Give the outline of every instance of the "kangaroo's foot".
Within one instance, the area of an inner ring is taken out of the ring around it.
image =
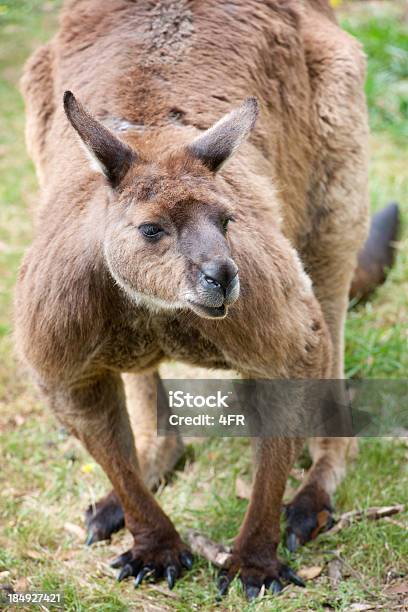
[[[244,588],[247,599],[250,601],[254,600],[259,594],[263,586],[274,594],[278,594],[284,587],[285,583],[292,583],[298,586],[304,587],[305,585],[299,576],[289,567],[280,562],[272,548],[267,550],[254,545],[251,552],[250,550],[234,552],[226,568],[222,569],[218,577],[218,591],[220,596],[224,596],[227,592],[230,585],[235,576],[239,576]]]
[[[300,490],[291,502],[285,506],[286,528],[286,544],[288,549],[293,552],[300,546],[313,539],[321,532],[330,528],[334,523],[329,495],[316,484],[310,484]]]
[[[279,560],[276,553],[280,539],[280,512],[283,494],[289,472],[303,444],[301,439],[267,438],[258,438],[255,442],[255,475],[250,502],[238,535],[234,543],[232,554],[220,576],[218,586],[220,596],[225,595],[232,580],[238,576],[242,582],[247,599],[254,600],[263,588],[269,589],[272,593],[277,593],[283,589],[283,582],[290,582],[304,587],[302,580],[288,567]],[[274,473],[274,479],[270,478],[270,473]]]
[[[98,501],[88,507],[85,513],[85,523],[87,530],[87,535],[86,544],[90,545],[102,540],[109,540],[112,534],[118,531],[124,527],[125,523],[124,513],[118,497],[113,490]]]
[[[132,548],[115,559],[111,563],[111,567],[119,569],[117,580],[121,581],[131,576],[135,577],[134,586],[138,587],[145,578],[153,578],[154,580],[165,579],[170,589],[174,586],[176,579],[180,577],[183,569],[191,570],[193,562],[193,557],[187,546],[183,543],[175,530],[171,530],[167,533],[148,532],[144,530],[135,539],[135,543]]]

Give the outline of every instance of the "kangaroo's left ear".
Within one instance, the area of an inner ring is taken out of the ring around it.
[[[68,119],[80,138],[82,143],[94,169],[104,174],[110,185],[114,188],[118,186],[120,182],[127,172],[132,164],[136,162],[138,157],[136,152],[120,140],[109,130],[89,114],[70,91],[66,91],[63,98],[64,109]]]
[[[187,150],[196,158],[202,161],[211,171],[216,172],[224,165],[250,133],[254,127],[258,115],[259,109],[258,103],[256,97],[250,97],[245,100],[241,106],[226,115],[187,146]]]

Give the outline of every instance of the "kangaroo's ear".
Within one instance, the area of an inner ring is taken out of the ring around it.
[[[112,187],[117,187],[131,166],[137,159],[136,153],[129,147],[113,135],[111,131],[106,128],[91,116],[76,99],[72,92],[66,90],[63,100],[65,112],[71,124],[78,134],[83,144],[94,169],[103,173],[108,180]]]
[[[250,97],[245,100],[241,106],[226,115],[187,146],[188,151],[195,157],[201,160],[212,172],[217,172],[233,154],[244,140],[246,139],[254,127],[259,111],[258,103],[255,97]]]

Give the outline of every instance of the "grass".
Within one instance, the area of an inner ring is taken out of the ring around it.
[[[370,111],[371,126],[374,131],[384,131],[391,135],[403,145],[408,135],[408,54],[406,21],[398,22],[398,2],[395,10],[388,7],[383,11],[379,2],[373,15],[373,3],[369,3],[365,10],[359,6],[356,11],[350,9],[342,21],[343,26],[363,43],[365,51],[369,58],[366,86],[366,93]]]
[[[11,311],[12,291],[21,256],[33,233],[28,209],[36,202],[36,182],[33,167],[26,154],[23,140],[24,118],[23,103],[16,88],[23,61],[37,45],[48,38],[55,27],[58,2],[12,0],[0,3],[1,46],[0,51],[0,103],[2,123],[0,146],[0,428],[1,439],[0,508],[0,583],[11,583],[16,590],[56,590],[64,592],[66,611],[178,610],[214,610],[214,570],[203,560],[197,561],[193,571],[179,582],[172,594],[159,585],[147,585],[135,592],[130,583],[117,584],[106,562],[128,547],[130,536],[124,533],[115,536],[111,545],[98,545],[90,550],[83,546],[82,513],[89,501],[104,493],[108,485],[105,477],[73,437],[66,437],[39,398],[36,390],[21,372],[13,356],[11,335]],[[278,598],[269,597],[246,607],[239,584],[234,585],[220,610],[352,610],[352,604],[364,602],[385,610],[402,608],[402,596],[389,591],[390,585],[400,582],[407,573],[408,541],[406,536],[407,512],[396,517],[398,522],[362,521],[336,535],[324,535],[292,557],[282,548],[281,555],[290,560],[294,568],[321,565],[323,573],[302,591],[291,586]],[[372,130],[370,183],[373,210],[392,200],[399,200],[406,228],[408,219],[406,138],[408,129],[407,110],[407,32],[402,19],[402,1],[343,4],[341,16],[344,26],[361,40],[369,57],[367,90]],[[229,543],[237,530],[247,503],[235,496],[236,477],[250,477],[250,457],[243,439],[210,439],[193,447],[194,458],[157,497],[183,534],[189,528],[195,528],[214,538]],[[408,264],[408,241],[405,229],[401,238],[397,262],[386,283],[368,303],[350,311],[347,324],[346,368],[349,375],[382,378],[408,378],[407,324]],[[337,512],[407,502],[407,447],[403,440],[375,439],[362,441],[360,456],[336,494]],[[327,564],[338,555],[345,561],[345,576],[336,590],[330,586]]]

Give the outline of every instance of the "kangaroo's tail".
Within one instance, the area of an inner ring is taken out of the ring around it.
[[[385,281],[388,271],[393,266],[395,255],[395,242],[398,237],[400,222],[400,214],[398,204],[393,202],[377,213],[372,217],[369,235],[358,257],[358,263],[354,275],[350,290],[350,298],[355,299],[364,299],[381,284]]]

